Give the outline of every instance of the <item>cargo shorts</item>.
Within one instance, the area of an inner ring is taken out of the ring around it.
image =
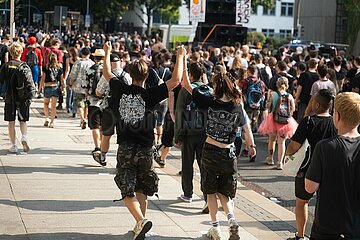
[[[153,152],[152,147],[145,147],[138,144],[124,142],[124,143],[119,144],[118,148],[117,157],[117,173],[114,180],[120,190],[121,190],[122,198],[135,196],[135,192],[139,192],[145,194],[143,195],[152,196],[158,192],[158,187],[159,179],[154,169],[152,156]]]
[[[234,198],[236,193],[237,185],[237,159],[235,153],[235,145],[230,148],[220,148],[211,144],[205,143],[203,148],[200,171],[201,171],[201,189],[204,194],[210,194],[219,193],[230,198]]]

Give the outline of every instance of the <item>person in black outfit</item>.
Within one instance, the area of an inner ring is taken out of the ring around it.
[[[360,165],[360,135],[358,131],[358,127],[360,123],[360,94],[352,93],[340,93],[335,99],[334,108],[334,125],[338,131],[338,135],[321,141],[317,144],[313,153],[310,165],[306,175],[305,184],[305,188],[308,193],[312,193],[317,192],[317,199],[315,213],[315,217],[311,232],[310,240],[317,240],[360,239],[360,179],[359,175]]]

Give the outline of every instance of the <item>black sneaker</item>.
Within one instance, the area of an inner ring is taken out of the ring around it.
[[[155,157],[155,160],[160,167],[160,168],[164,168],[165,166],[165,161],[160,159],[162,158],[161,157],[157,157],[156,159]]]
[[[288,238],[287,240],[305,240],[305,237],[300,237],[296,235],[298,234],[295,234],[295,237]]]
[[[102,162],[101,161],[101,153],[100,149],[96,148],[91,152],[91,153],[93,157],[93,159],[101,165],[104,166]]]
[[[62,105],[57,105],[59,106],[56,106],[57,111],[58,110],[62,110],[63,109]]]
[[[81,126],[82,129],[86,129],[86,125],[87,127],[86,122],[87,121],[82,121]]]
[[[100,159],[100,163],[102,166],[106,166],[107,165],[106,158],[106,153],[103,153],[102,151]]]
[[[208,214],[209,212],[208,204],[206,201],[203,207],[201,212],[205,214]]]

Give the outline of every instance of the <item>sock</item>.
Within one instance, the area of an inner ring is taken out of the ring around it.
[[[220,228],[220,224],[219,221],[212,221],[212,226],[215,228]]]
[[[96,147],[95,148],[96,151],[100,151],[100,148]]]
[[[233,213],[228,213],[227,215],[227,219],[230,220],[231,219],[235,219],[235,217]]]

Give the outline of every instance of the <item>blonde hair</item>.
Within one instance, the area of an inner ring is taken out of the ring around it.
[[[242,68],[243,67],[240,56],[236,56],[233,61],[232,66],[231,68],[234,69],[238,68]]]
[[[340,94],[336,96],[334,105],[335,109],[339,114],[344,124],[352,128],[353,128],[357,127],[360,123],[360,96],[358,93],[350,92],[346,92]]]
[[[285,77],[281,77],[277,80],[276,85],[277,83],[277,89],[282,89],[280,88],[285,87],[285,91],[286,90],[289,88],[288,79]]]
[[[55,53],[51,52],[52,53],[49,53],[48,57],[47,66],[45,67],[50,68],[54,68],[58,69],[61,68],[61,65],[58,63],[57,56]]]
[[[143,81],[146,79],[148,72],[148,67],[147,63],[143,60],[135,60],[130,66],[130,75],[133,80],[142,81]]]
[[[17,57],[21,56],[21,55],[23,52],[23,48],[20,43],[15,42],[11,44],[9,50],[10,54],[13,58],[17,58]]]

